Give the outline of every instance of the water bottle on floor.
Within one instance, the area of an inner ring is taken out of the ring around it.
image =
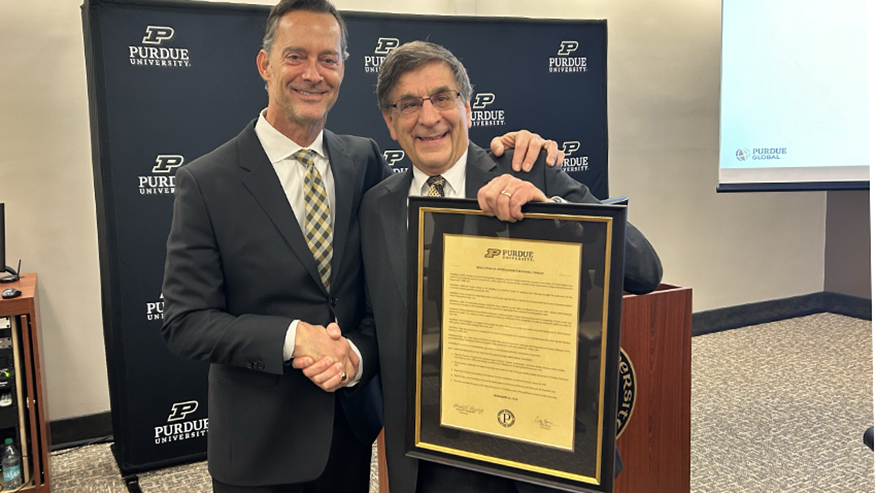
[[[17,450],[13,444],[12,438],[5,438],[5,446],[1,462],[3,479],[2,483],[4,491],[14,489],[21,486],[21,481],[20,456]]]

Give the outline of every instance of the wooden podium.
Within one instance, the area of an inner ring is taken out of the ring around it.
[[[626,294],[623,299],[621,345],[634,366],[636,395],[633,409],[626,426],[617,440],[617,446],[624,464],[624,469],[616,479],[614,491],[618,493],[690,493],[690,422],[692,289],[662,283],[657,290],[647,295]]]
[[[617,443],[625,468],[615,480],[615,493],[690,493],[690,422],[692,289],[662,283],[655,292],[644,295],[625,294],[623,299],[621,345],[631,361],[634,370],[636,395],[632,411]],[[377,441],[379,493],[389,493],[382,431]]]
[[[49,446],[49,429],[46,417],[48,413],[45,398],[45,377],[41,365],[43,357],[41,336],[39,322],[39,304],[36,286],[38,276],[34,273],[21,274],[21,278],[18,282],[0,284],[0,291],[10,288],[16,288],[22,291],[22,296],[10,299],[0,299],[0,317],[17,317],[20,328],[20,343],[21,364],[16,370],[21,377],[24,405],[24,419],[27,431],[27,441],[30,447],[26,454],[22,450],[18,451],[30,458],[31,471],[30,482],[23,485],[18,491],[37,493],[50,493]],[[26,463],[22,459],[22,468]]]

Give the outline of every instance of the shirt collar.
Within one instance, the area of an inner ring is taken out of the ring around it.
[[[271,163],[276,164],[288,158],[302,147],[295,142],[284,135],[268,123],[264,116],[266,110],[263,110],[260,114],[255,126],[255,131]],[[323,144],[324,140],[324,130],[321,130],[314,141],[309,147],[321,157],[327,159]]]
[[[440,174],[446,179],[446,187],[448,184],[454,193],[448,193],[445,189],[445,195],[465,198],[464,184],[468,150],[467,148],[458,161],[451,168]],[[425,183],[429,176],[412,164],[413,172],[413,182],[415,190],[422,191]]]

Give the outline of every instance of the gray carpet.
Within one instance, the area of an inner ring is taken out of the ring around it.
[[[874,491],[874,455],[860,440],[865,429],[873,424],[872,322],[833,314],[821,314],[695,337],[692,344],[692,436],[691,491],[695,493],[758,492],[781,493],[853,493]],[[56,493],[127,492],[107,444],[60,451],[52,455],[52,491]],[[174,492],[211,492],[205,465],[200,463],[140,474],[140,483],[143,493]],[[372,491],[376,491],[376,474],[372,473]]]
[[[871,322],[827,313],[695,337],[692,344],[692,458],[691,469],[692,491],[698,493],[736,491],[756,492],[874,492],[873,453],[862,442],[863,431],[873,424],[872,326]]]

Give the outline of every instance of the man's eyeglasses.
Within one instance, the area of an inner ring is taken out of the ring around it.
[[[418,113],[426,100],[430,100],[432,105],[439,110],[446,110],[451,108],[458,102],[461,97],[461,93],[457,91],[443,91],[434,94],[428,97],[408,97],[400,99],[394,104],[389,106],[396,108],[402,115],[410,116]]]

